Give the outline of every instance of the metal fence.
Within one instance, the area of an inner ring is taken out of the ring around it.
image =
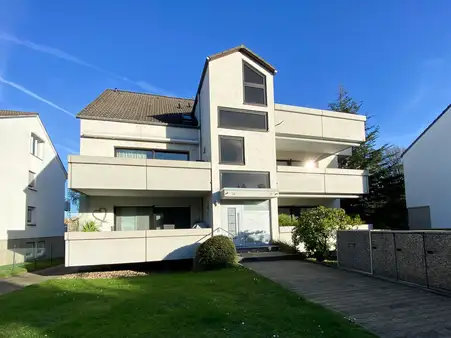
[[[439,291],[451,292],[451,231],[339,231],[337,237],[338,263],[341,268],[354,270],[378,277],[420,285]]]
[[[6,275],[6,276],[29,271],[33,271],[64,263],[64,241],[52,241],[49,243],[45,241],[17,241],[17,243],[12,243],[0,249],[0,275]]]

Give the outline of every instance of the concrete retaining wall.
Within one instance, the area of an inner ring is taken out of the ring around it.
[[[451,231],[376,231],[340,231],[337,236],[338,256],[338,263],[341,268],[355,270],[376,276],[420,285],[442,291],[451,292]]]

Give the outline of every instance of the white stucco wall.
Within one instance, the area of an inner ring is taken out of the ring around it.
[[[276,129],[276,133],[280,135],[306,136],[314,138],[321,138],[333,140],[340,140],[354,142],[360,142],[365,140],[365,131],[364,124],[366,120],[365,116],[337,112],[317,109],[280,104],[276,104],[275,109]]]
[[[275,135],[274,118],[274,90],[273,75],[241,53],[237,52],[214,60],[209,63],[210,122],[211,140],[212,184],[213,198],[212,213],[213,225],[225,227],[221,222],[221,203],[219,194],[220,186],[220,170],[267,171],[270,175],[270,188],[277,188]],[[226,129],[218,128],[218,107],[268,112],[268,131],[266,132]],[[266,76],[267,100],[267,106],[244,104],[243,91],[243,60]],[[219,164],[219,135],[230,136],[239,136],[244,137],[245,157],[245,165],[225,165]],[[274,239],[278,237],[277,220],[277,198],[270,199],[271,221],[271,230]]]
[[[2,162],[0,166],[0,185],[2,189],[0,196],[0,239],[28,238],[62,236],[64,232],[65,179],[66,180],[65,172],[39,118],[35,117],[18,118],[0,118],[0,139],[2,158]],[[42,148],[42,158],[38,158],[30,153],[30,145],[32,132],[44,142]],[[27,226],[27,206],[35,207],[34,213],[36,226]],[[36,175],[36,190],[28,190],[28,183],[29,171],[33,171]]]
[[[407,208],[426,206],[430,206],[431,224],[432,228],[451,228],[451,181],[450,177],[451,169],[451,158],[448,150],[451,146],[451,139],[450,135],[451,125],[451,113],[448,109],[431,127],[407,152],[403,158]]]
[[[163,149],[189,152],[189,160],[194,161],[199,160],[199,130],[194,128],[187,128],[169,127],[162,125],[153,125],[92,120],[80,119],[80,155],[114,157],[115,149],[119,147],[145,149]]]
[[[190,207],[191,213],[191,225],[203,219],[202,208],[202,199],[198,197],[130,197],[116,196],[112,197],[96,196],[87,196],[80,205],[79,222],[81,227],[86,221],[95,221],[99,226],[99,230],[104,231],[112,231],[114,228],[114,208],[119,207],[134,206],[132,207],[145,206],[168,207]]]

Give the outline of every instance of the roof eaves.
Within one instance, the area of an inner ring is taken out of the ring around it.
[[[426,133],[447,111],[451,108],[451,104],[449,104],[432,122],[409,146],[401,155],[402,158]]]
[[[81,116],[77,115],[76,118],[90,120],[107,121],[125,123],[141,124],[150,125],[154,125],[172,127],[182,128],[199,129],[199,125],[194,125],[174,124],[161,122],[145,121],[135,120],[131,119],[115,118],[106,117],[90,116]]]

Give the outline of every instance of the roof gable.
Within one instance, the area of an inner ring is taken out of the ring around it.
[[[255,62],[274,75],[276,73],[276,69],[270,64],[262,58],[248,48],[243,45],[238,46],[213,55],[207,57],[207,62],[210,61],[229,55],[236,52],[239,52],[245,55]]]
[[[440,113],[426,129],[414,140],[402,154],[401,156],[403,156],[420,140],[432,127],[435,124],[439,121],[439,119],[449,111],[451,107],[451,104],[450,104]]]

